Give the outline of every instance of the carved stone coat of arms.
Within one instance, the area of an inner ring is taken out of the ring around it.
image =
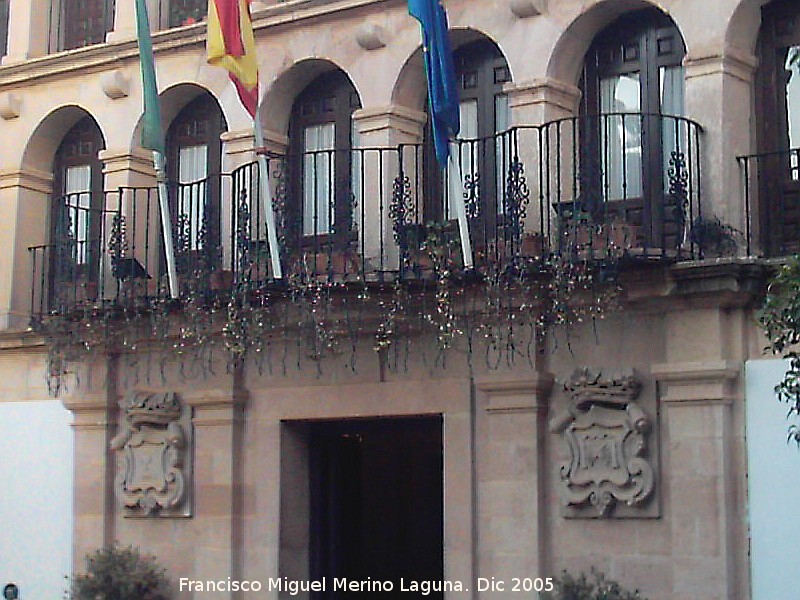
[[[182,404],[175,393],[154,393],[132,392],[120,404],[124,416],[119,433],[111,442],[111,448],[117,452],[117,474],[115,480],[115,492],[125,511],[127,516],[145,515],[186,516],[190,514],[188,495],[191,466],[191,407]]]
[[[636,401],[642,386],[633,373],[615,377],[604,377],[599,373],[593,374],[587,369],[576,371],[565,385],[565,391],[571,396],[567,407],[552,418],[550,425],[551,431],[561,433],[568,449],[568,458],[560,467],[560,494],[566,517],[608,517],[619,507],[641,507],[649,501],[654,492],[655,476],[647,455],[647,440],[652,428],[652,420]],[[624,516],[638,516],[630,511]]]

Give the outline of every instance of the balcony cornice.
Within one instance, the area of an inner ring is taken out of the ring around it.
[[[138,60],[138,48],[136,38],[98,44],[30,59],[23,62],[0,67],[0,90],[19,88],[36,80],[59,77],[73,73],[85,73],[120,66],[121,61]],[[294,0],[289,2],[264,7],[253,14],[253,24],[258,42],[259,31],[281,26],[293,25],[308,20],[360,9],[373,4],[401,4],[401,0]],[[206,37],[206,22],[195,24],[152,33],[153,49],[155,56],[178,49],[204,45]]]

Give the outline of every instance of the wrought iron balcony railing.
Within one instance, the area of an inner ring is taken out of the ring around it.
[[[403,280],[431,281],[439,268],[459,275],[464,263],[455,207],[464,203],[476,276],[534,271],[556,257],[567,260],[605,262],[694,259],[701,254],[689,227],[703,215],[700,188],[701,127],[680,117],[628,113],[565,119],[540,126],[518,127],[486,139],[458,141],[452,145],[459,168],[440,171],[427,144],[407,144],[394,147],[320,150],[297,156],[269,156],[266,174],[255,163],[196,182],[168,185],[180,292],[209,298],[228,292],[266,293],[279,285],[272,270],[267,227],[267,207],[259,178],[268,176],[273,196],[281,264],[286,277],[308,282],[382,284]],[[63,315],[78,307],[137,306],[167,295],[166,272],[156,189],[123,187],[94,198],[88,191],[59,198],[49,244],[30,248],[34,283],[31,294],[31,311],[35,320],[54,311]],[[449,196],[450,178],[456,178],[461,197]]]
[[[759,255],[767,257],[781,257],[800,252],[800,147],[787,150],[761,153],[737,157],[742,176],[746,218],[743,234],[746,240],[748,255]]]

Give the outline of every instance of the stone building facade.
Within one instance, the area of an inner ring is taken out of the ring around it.
[[[789,1],[445,0],[461,89],[462,140],[452,145],[462,171],[439,173],[431,157],[419,26],[402,0],[297,0],[252,4],[261,83],[260,120],[269,175],[257,166],[252,123],[224,72],[205,64],[205,6],[165,0],[149,0],[181,290],[180,299],[167,299],[152,155],[139,146],[142,102],[133,2],[69,2],[0,1],[0,130],[4,146],[0,155],[0,367],[4,400],[38,400],[56,391],[75,418],[74,557],[117,539],[156,554],[175,580],[259,580],[265,590],[248,594],[180,591],[176,597],[289,597],[266,589],[270,577],[298,581],[335,577],[462,582],[439,598],[501,598],[513,582],[597,568],[653,600],[749,599],[744,364],[764,347],[754,316],[772,260],[796,252],[800,102],[800,7]],[[278,281],[266,251],[263,178],[274,190],[285,278]],[[454,215],[453,187],[466,199],[474,273],[468,270]],[[494,579],[507,587],[480,590],[477,581]]]

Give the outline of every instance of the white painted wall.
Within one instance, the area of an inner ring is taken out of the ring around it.
[[[751,537],[752,600],[790,599],[800,597],[800,583],[797,576],[797,554],[800,537],[800,521],[797,517],[797,505],[800,498],[800,451],[794,442],[787,444],[787,405],[776,400],[773,388],[781,379],[787,364],[780,360],[748,361],[746,369],[747,435],[749,471],[749,506]]]
[[[12,580],[20,589],[20,600],[57,600],[62,598],[66,575],[72,571],[71,556],[73,516],[73,434],[69,425],[71,416],[60,401],[40,402],[0,402],[0,589]]]

